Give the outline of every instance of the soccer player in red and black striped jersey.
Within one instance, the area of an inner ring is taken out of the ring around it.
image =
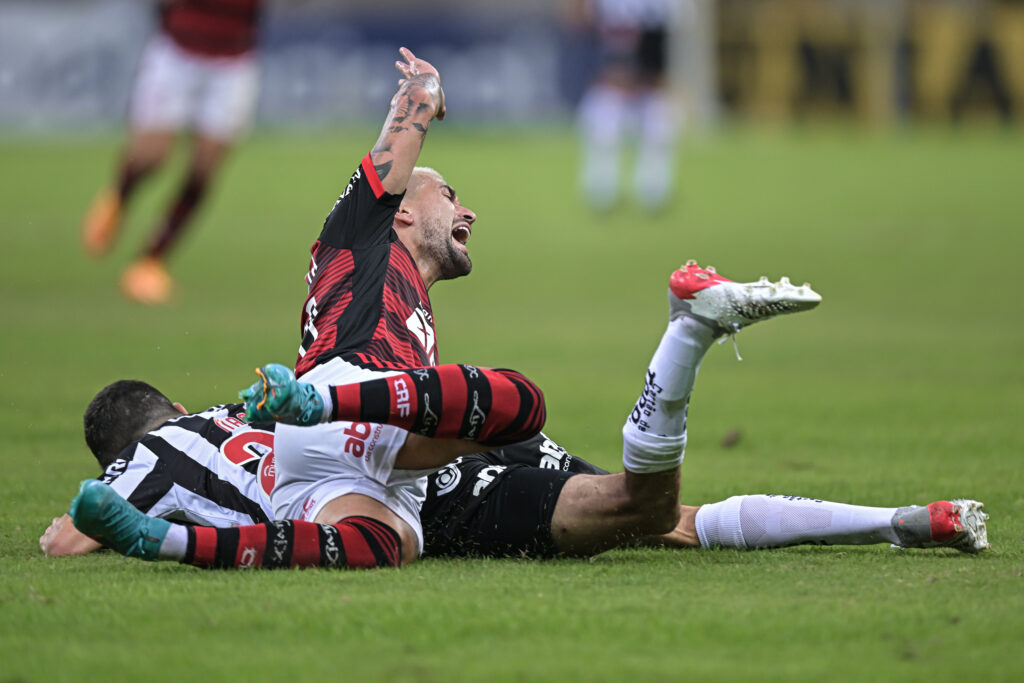
[[[112,185],[99,192],[82,221],[82,245],[90,256],[100,257],[110,250],[118,237],[123,211],[143,181],[163,165],[170,155],[177,134],[189,128],[193,133],[189,166],[175,198],[171,201],[145,248],[120,278],[121,293],[133,300],[149,305],[166,303],[172,296],[173,281],[166,267],[167,258],[193,219],[219,169],[237,138],[247,129],[255,111],[259,82],[256,52],[262,0],[161,0],[158,4],[158,30],[149,41],[140,60],[130,106],[130,133]]]
[[[408,77],[392,102],[391,110],[376,146],[362,160],[326,220],[318,240],[313,246],[307,281],[309,291],[301,315],[301,342],[295,367],[298,377],[336,357],[355,367],[382,370],[429,366],[437,363],[437,342],[428,290],[435,282],[467,275],[473,267],[466,247],[476,215],[461,204],[455,191],[435,170],[414,167],[431,119],[444,117],[443,93],[434,68],[406,51]]]

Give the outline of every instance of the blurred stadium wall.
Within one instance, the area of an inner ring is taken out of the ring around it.
[[[900,120],[1017,119],[1024,117],[1024,1],[1015,0],[677,0],[678,9],[672,52],[674,90],[699,124],[722,116],[771,121],[842,118],[883,126]],[[428,57],[442,70],[456,122],[511,124],[564,120],[570,115],[594,67],[594,44],[567,19],[569,2],[537,0],[348,1],[336,0],[269,0],[261,48],[264,76],[258,119],[262,125],[309,125],[378,118],[394,88],[394,50],[403,44]],[[0,131],[89,130],[121,124],[136,61],[153,22],[153,0],[0,0]]]

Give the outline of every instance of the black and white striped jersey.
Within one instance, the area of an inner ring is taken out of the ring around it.
[[[133,505],[150,516],[203,525],[224,527],[266,522],[272,518],[269,496],[274,480],[273,444],[273,424],[252,426],[244,421],[244,407],[238,404],[213,406],[202,412],[172,419],[127,447],[100,478]]]

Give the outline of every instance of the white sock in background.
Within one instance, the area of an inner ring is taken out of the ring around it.
[[[658,92],[650,92],[637,100],[639,137],[636,163],[633,176],[634,192],[638,202],[645,210],[655,211],[663,207],[668,200],[674,181],[675,159],[676,148],[675,143],[677,123],[676,114],[667,98]]]
[[[624,94],[609,86],[595,86],[588,91],[581,102],[579,112],[579,123],[582,144],[580,185],[585,198],[592,208],[600,210],[610,209],[618,199],[620,154],[628,116],[628,101]]]

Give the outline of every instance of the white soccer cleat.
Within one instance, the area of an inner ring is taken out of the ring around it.
[[[967,553],[977,553],[989,548],[985,521],[990,517],[983,511],[983,502],[966,499],[957,499],[949,501],[937,501],[924,506],[911,506],[899,508],[892,518],[892,525],[900,541],[895,547],[908,548],[925,548],[948,547]]]
[[[764,277],[752,283],[737,283],[718,275],[714,267],[701,268],[691,259],[671,275],[669,284],[670,320],[685,316],[689,316],[714,328],[717,336],[734,333],[743,327],[781,314],[810,310],[821,302],[821,296],[806,283],[800,286],[793,285],[786,276],[775,283]]]

